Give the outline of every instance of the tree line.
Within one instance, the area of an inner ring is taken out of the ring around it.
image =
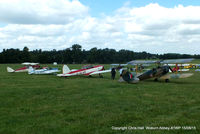
[[[54,49],[50,51],[42,51],[41,49],[37,49],[32,51],[29,51],[28,47],[24,47],[23,50],[16,49],[10,48],[12,49],[3,49],[3,50],[0,54],[0,63],[16,63],[29,62],[50,63],[56,62],[62,64],[71,64],[90,63],[98,63],[102,64],[119,63],[125,63],[132,60],[145,59],[172,59],[189,58],[193,58],[200,59],[200,55],[178,54],[179,53],[158,54],[153,54],[145,52],[136,52],[124,49],[117,51],[114,49],[109,49],[107,48],[103,49],[99,49],[95,47],[89,50],[82,49],[82,46],[78,44],[73,44],[72,47],[64,49],[65,50],[58,50],[58,51]]]

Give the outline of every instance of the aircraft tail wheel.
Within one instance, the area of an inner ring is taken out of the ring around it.
[[[165,82],[169,82],[169,79],[165,79]]]

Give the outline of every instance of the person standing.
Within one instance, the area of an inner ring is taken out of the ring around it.
[[[114,81],[116,73],[115,68],[112,68],[111,73],[111,77]]]

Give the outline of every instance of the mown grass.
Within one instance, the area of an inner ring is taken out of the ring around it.
[[[6,67],[9,66],[15,68],[22,66],[17,64],[8,65],[2,64],[0,67],[0,134],[84,134],[109,134],[122,133],[127,134],[131,133],[138,134],[146,134],[144,133],[158,134],[162,133],[169,134],[173,133],[178,134],[186,134],[184,133],[196,134],[200,133],[200,72],[194,72],[194,76],[184,79],[175,79],[168,83],[163,81],[155,82],[152,80],[143,81],[137,84],[120,83],[116,80],[111,80],[109,73],[104,75],[104,79],[97,76],[91,78],[84,76],[78,76],[67,78],[59,78],[53,75],[29,75],[26,73],[6,73]],[[150,126],[155,127],[164,126],[168,127],[175,126],[196,126],[196,130],[127,130],[112,130],[112,126],[118,127],[129,126],[137,127],[140,126]],[[70,65],[70,68],[80,68],[81,65]],[[110,65],[106,65],[108,69]],[[61,70],[61,65],[58,66]]]

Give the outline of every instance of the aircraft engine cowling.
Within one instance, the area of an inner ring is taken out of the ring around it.
[[[122,74],[122,76],[123,80],[129,83],[138,83],[139,82],[139,78],[136,77],[136,74],[129,72],[125,70],[124,70]]]

